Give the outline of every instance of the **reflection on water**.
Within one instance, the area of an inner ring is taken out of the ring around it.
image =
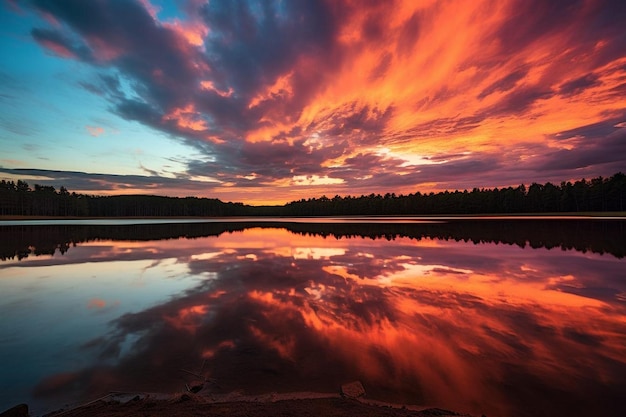
[[[624,228],[621,222],[524,223],[498,222],[487,225],[474,222],[411,225],[305,224],[266,224],[214,224],[96,227],[24,227],[0,229],[4,261],[0,263],[0,409],[26,401],[42,412],[69,401],[95,398],[111,390],[169,391],[182,389],[189,375],[180,369],[199,370],[216,380],[213,392],[334,391],[342,383],[360,379],[371,398],[437,406],[488,416],[623,415],[626,389],[626,270]]]
[[[286,229],[297,234],[311,234],[341,238],[357,237],[392,240],[401,236],[419,240],[423,238],[470,241],[476,243],[500,243],[517,245],[521,247],[574,249],[582,252],[609,253],[620,258],[626,256],[626,221],[554,219],[536,219],[516,220],[500,218],[485,220],[419,220],[404,218],[382,218],[368,219],[359,224],[357,219],[331,219],[325,218],[277,219],[267,218],[262,221],[258,219],[242,222],[223,222],[211,221],[199,223],[195,220],[168,223],[174,220],[148,220],[144,221],[119,219],[110,220],[111,224],[101,224],[106,220],[85,220],[75,224],[68,220],[53,224],[47,219],[43,225],[32,225],[33,221],[16,221],[14,226],[6,226],[7,222],[0,222],[0,261],[15,258],[21,259],[30,255],[53,254],[57,251],[63,253],[75,244],[95,240],[151,240],[206,237],[235,232],[254,227]]]

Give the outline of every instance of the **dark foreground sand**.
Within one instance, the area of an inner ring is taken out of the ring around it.
[[[337,395],[328,394],[298,393],[290,395],[278,395],[270,394],[258,397],[215,398],[189,393],[166,395],[157,394],[136,394],[110,395],[70,409],[60,410],[47,414],[46,417],[137,416],[237,416],[255,417],[276,416],[313,416],[348,417],[358,416],[371,417],[375,416],[396,417],[412,416],[419,417],[468,416],[437,408],[426,408],[406,407],[361,399],[348,398]],[[27,406],[19,406],[1,413],[0,417],[25,417],[29,415]]]

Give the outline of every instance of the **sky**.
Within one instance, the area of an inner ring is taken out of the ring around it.
[[[147,194],[209,197],[252,204],[278,204],[310,197],[425,192],[567,181],[626,172],[626,3],[622,0],[400,1],[318,1],[5,0],[0,6],[0,179],[25,181],[90,194]]]

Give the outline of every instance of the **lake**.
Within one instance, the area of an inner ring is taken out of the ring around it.
[[[298,391],[337,392],[342,383],[361,380],[369,398],[392,402],[433,406],[486,416],[626,416],[626,220],[558,219],[351,218],[347,219],[252,219],[173,222],[166,220],[0,222],[0,411],[25,401],[37,415],[101,396],[111,391],[173,392],[183,390],[198,374],[210,379],[204,392],[224,393],[238,390],[248,394]]]

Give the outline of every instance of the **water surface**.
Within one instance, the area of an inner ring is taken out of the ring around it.
[[[296,222],[266,221],[165,224],[61,224],[0,226],[0,410],[25,401],[39,414],[67,404],[96,398],[110,391],[179,391],[193,378],[186,369],[216,381],[207,388],[213,392],[334,391],[343,383],[360,379],[372,399],[435,406],[487,416],[624,415],[626,386],[626,227],[622,221],[578,220],[440,220],[436,222]]]

